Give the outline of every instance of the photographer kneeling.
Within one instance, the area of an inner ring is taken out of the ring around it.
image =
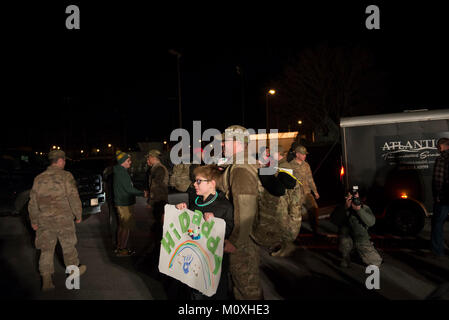
[[[342,254],[342,258],[341,267],[349,268],[350,262],[350,254],[354,247],[365,264],[380,266],[382,259],[370,240],[370,236],[367,229],[375,224],[375,217],[370,208],[361,202],[357,188],[354,188],[345,198],[345,203],[337,207],[331,215],[331,221],[339,227],[339,250]]]

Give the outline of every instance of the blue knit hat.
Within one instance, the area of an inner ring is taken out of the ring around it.
[[[129,157],[130,159],[130,155],[128,154],[118,150],[116,153],[116,158],[119,165],[120,163],[120,165],[124,163]]]

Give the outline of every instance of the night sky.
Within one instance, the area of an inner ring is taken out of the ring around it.
[[[5,35],[2,46],[5,53],[3,76],[5,80],[2,106],[1,147],[29,146],[41,151],[53,144],[70,146],[95,145],[110,141],[116,145],[134,147],[137,141],[160,141],[168,138],[171,131],[178,127],[177,77],[176,58],[168,53],[169,48],[182,52],[181,65],[183,127],[192,128],[192,120],[202,120],[203,128],[215,128],[222,130],[230,124],[243,124],[250,128],[265,128],[265,92],[284,69],[289,57],[305,49],[324,43],[339,45],[362,45],[374,54],[377,68],[384,74],[388,93],[385,102],[391,112],[423,108],[449,108],[447,82],[449,51],[446,45],[448,28],[443,8],[427,3],[421,5],[404,3],[395,5],[380,2],[337,5],[324,2],[311,6],[295,5],[291,2],[237,2],[193,2],[140,5],[124,2],[82,3],[74,1],[42,5],[22,5],[5,10],[6,27],[2,31]],[[65,25],[65,7],[69,4],[79,4],[81,15],[81,30],[66,30]],[[381,30],[365,29],[365,9],[370,3],[380,6]],[[244,87],[245,111],[242,115],[242,83]],[[236,72],[236,66],[240,67],[241,75]]]

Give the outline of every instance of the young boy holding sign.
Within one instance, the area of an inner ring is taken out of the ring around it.
[[[198,210],[202,212],[204,220],[209,221],[215,217],[223,219],[226,223],[226,227],[224,245],[224,252],[222,264],[222,271],[219,285],[216,293],[213,297],[209,298],[195,290],[192,290],[192,298],[195,300],[203,300],[207,299],[222,300],[228,299],[228,283],[229,261],[228,253],[232,253],[236,248],[227,240],[233,230],[234,222],[233,206],[226,198],[224,194],[216,189],[217,183],[222,173],[216,165],[198,166],[194,171],[195,180],[194,185],[196,193],[196,197],[190,200],[190,204],[182,203],[176,205],[177,210],[188,209],[193,211]]]

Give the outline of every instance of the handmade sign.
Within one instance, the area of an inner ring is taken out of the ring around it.
[[[202,212],[198,211],[193,212],[187,209],[179,210],[174,206],[166,204],[165,209],[164,221],[159,263],[159,271],[184,283],[209,297],[215,294],[217,289],[221,274],[221,265],[222,261],[225,230],[225,220],[215,217],[208,222],[204,220]]]

